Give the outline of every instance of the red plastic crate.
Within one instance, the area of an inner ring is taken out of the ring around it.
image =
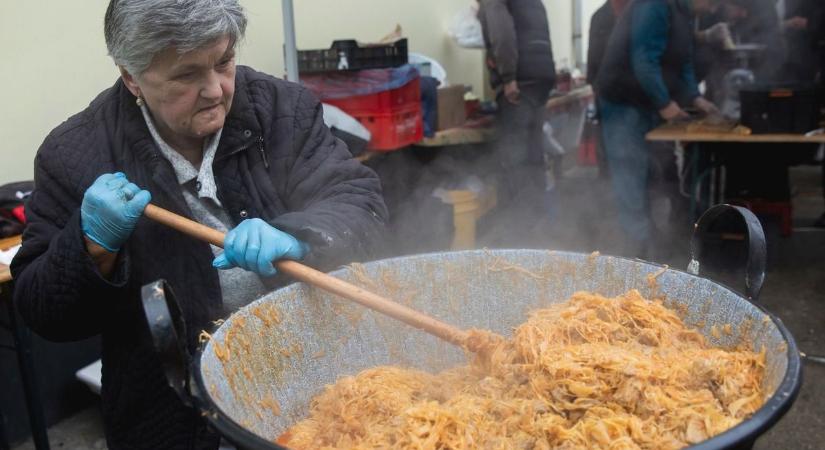
[[[398,149],[419,141],[423,138],[423,124],[420,97],[420,86],[419,79],[417,78],[398,88],[373,94],[336,99],[327,99],[323,101],[337,107],[353,117],[369,130],[372,136],[367,149],[381,151],[389,151]]]
[[[419,141],[423,138],[423,124],[420,104],[393,109],[389,114],[369,114],[349,113],[371,132],[371,139],[367,147],[369,150],[382,151],[390,151],[402,148]]]

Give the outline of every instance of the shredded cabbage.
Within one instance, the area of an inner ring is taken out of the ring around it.
[[[612,299],[580,291],[566,302],[535,311],[514,331],[512,340],[501,342],[486,359],[435,374],[399,367],[374,367],[340,380],[312,399],[309,416],[293,426],[276,441],[295,449],[366,449],[391,448],[440,449],[677,449],[703,441],[734,426],[756,411],[765,400],[761,387],[766,353],[711,348],[699,332],[687,328],[680,317],[657,301],[647,301],[635,290]]]

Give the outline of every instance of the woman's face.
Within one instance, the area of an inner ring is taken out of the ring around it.
[[[133,77],[122,69],[123,78],[132,93],[143,98],[161,134],[176,139],[200,139],[216,132],[222,128],[232,102],[235,84],[235,54],[228,37],[223,37],[203,48],[182,54],[178,54],[175,48],[169,48],[155,55],[149,67],[137,77]]]

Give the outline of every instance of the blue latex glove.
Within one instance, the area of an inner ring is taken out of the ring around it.
[[[245,220],[227,233],[224,242],[224,253],[216,257],[213,262],[213,266],[219,269],[229,269],[235,267],[239,267],[266,277],[274,276],[277,272],[272,262],[279,259],[301,260],[308,251],[308,246],[290,235],[281,231],[258,218]]]
[[[123,173],[119,173],[101,175],[85,192],[81,207],[81,225],[83,233],[91,240],[100,245],[110,252],[117,252],[130,236],[147,205],[151,200],[151,195],[148,191],[140,189],[136,184],[130,183]]]

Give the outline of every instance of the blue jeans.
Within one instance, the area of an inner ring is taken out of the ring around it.
[[[661,121],[656,111],[648,110],[627,104],[613,103],[600,97],[598,101],[606,158],[610,172],[611,182],[617,202],[620,223],[623,230],[633,245],[644,245],[651,236],[652,224],[649,211],[649,203],[647,190],[650,164],[649,148],[645,139],[646,133],[656,127]]]

